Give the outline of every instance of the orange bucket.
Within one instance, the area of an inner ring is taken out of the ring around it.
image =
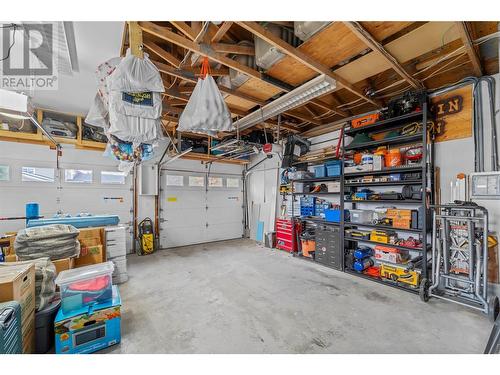
[[[402,165],[402,156],[400,150],[396,148],[397,149],[393,149],[389,150],[387,154],[386,153],[384,157],[385,163],[385,167],[394,167]]]

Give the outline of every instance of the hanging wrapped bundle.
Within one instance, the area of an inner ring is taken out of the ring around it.
[[[106,80],[109,91],[109,113],[110,127],[109,132],[123,141],[132,143],[135,149],[142,143],[150,143],[154,142],[163,136],[161,128],[162,99],[161,95],[165,90],[161,76],[157,68],[149,59],[146,53],[142,59],[131,54],[129,49],[126,56]]]
[[[184,110],[180,116],[179,123],[177,130],[211,135],[215,135],[219,132],[232,131],[232,122],[231,115],[225,102],[214,80],[210,74],[210,66],[207,58],[205,56],[201,70],[201,76],[198,81]]]

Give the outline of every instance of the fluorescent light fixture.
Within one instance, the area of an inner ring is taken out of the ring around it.
[[[0,89],[0,113],[7,116],[20,119],[29,119],[34,111],[30,103],[29,99],[27,95],[4,89]]]
[[[336,89],[336,81],[332,78],[325,75],[321,75],[307,82],[286,94],[235,122],[233,125],[240,130],[243,130],[258,124],[281,113],[297,107],[306,103],[317,97],[321,96]]]
[[[0,114],[16,119],[30,119],[32,123],[39,128],[42,132],[55,146],[59,148],[59,144],[38,122],[34,115],[34,109],[31,104],[30,98],[25,94],[3,89],[0,89]]]

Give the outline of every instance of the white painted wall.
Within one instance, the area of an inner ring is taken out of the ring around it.
[[[6,217],[19,216],[25,216],[25,203],[34,202],[40,203],[40,214],[49,218],[59,211],[73,215],[82,212],[89,212],[93,214],[117,214],[120,218],[120,223],[125,224],[130,223],[131,219],[130,210],[132,206],[131,177],[128,176],[124,185],[104,185],[100,183],[100,171],[117,171],[117,163],[111,159],[103,156],[101,151],[80,150],[68,145],[64,145],[60,162],[61,172],[54,183],[32,182],[21,182],[21,167],[26,166],[56,168],[56,152],[46,146],[0,141],[0,165],[8,165],[10,169],[10,182],[0,181],[0,216]],[[64,169],[88,169],[93,171],[93,184],[77,184],[64,181]],[[16,231],[25,227],[23,219],[14,221],[0,221],[0,233],[8,231]],[[123,197],[123,201],[103,199],[106,197]]]
[[[256,240],[257,221],[264,221],[264,233],[274,231],[276,214],[279,210],[278,200],[279,178],[281,161],[277,155],[265,161],[250,172],[247,176],[247,202],[250,238]],[[250,167],[266,157],[260,154],[251,158]]]
[[[471,138],[435,143],[435,165],[440,167],[441,181],[441,197],[442,203],[447,203],[451,200],[450,186],[450,182],[455,180],[457,174],[462,173],[469,174],[474,172],[474,144],[472,136]],[[490,112],[486,105],[488,101],[486,85],[483,86],[483,111],[485,142],[485,168],[487,172],[491,170],[490,156],[491,140],[491,129]],[[496,200],[475,200],[478,204],[487,208],[489,212],[490,222],[490,230],[500,234],[500,201]],[[500,119],[498,99],[500,96],[500,74],[494,75],[496,82],[496,111],[497,131],[500,124]],[[498,146],[500,150],[500,139],[498,139]]]

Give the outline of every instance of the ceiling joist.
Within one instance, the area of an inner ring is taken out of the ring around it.
[[[378,107],[382,106],[379,102],[373,99],[366,97],[362,90],[357,89],[350,83],[338,75],[331,71],[330,67],[324,65],[316,61],[309,56],[272,33],[256,22],[251,22],[243,21],[241,22],[237,22],[237,24],[267,42],[278,48],[283,52],[320,74],[324,74],[336,80],[338,86],[341,86],[362,99]]]
[[[171,31],[166,27],[160,26],[148,21],[138,23],[143,31],[147,33],[191,51],[207,57],[214,61],[231,68],[252,78],[254,78],[273,86],[283,91],[287,91],[279,84],[265,80],[260,72],[227,57],[220,53],[215,52],[209,45],[196,43]],[[333,110],[340,115],[346,117],[348,113],[333,107],[329,104],[317,99],[311,102],[328,111]]]
[[[473,67],[474,75],[478,77],[483,76],[481,63],[479,57],[475,48],[473,44],[472,39],[468,30],[465,22],[456,22],[459,32],[460,36]]]
[[[343,23],[367,46],[372,50],[377,52],[381,54],[389,64],[392,68],[395,71],[410,84],[413,88],[418,89],[424,88],[424,85],[419,81],[411,76],[393,56],[358,22],[346,21]]]
[[[223,22],[221,26],[218,29],[218,30],[211,40],[211,43],[216,43],[222,40],[222,39],[226,34],[228,30],[229,30],[233,23],[232,21],[225,21],[227,22]]]
[[[255,49],[252,45],[248,46],[249,45],[244,45],[225,43],[211,43],[210,45],[216,52],[228,54],[232,54],[251,55],[249,56],[255,55]]]

